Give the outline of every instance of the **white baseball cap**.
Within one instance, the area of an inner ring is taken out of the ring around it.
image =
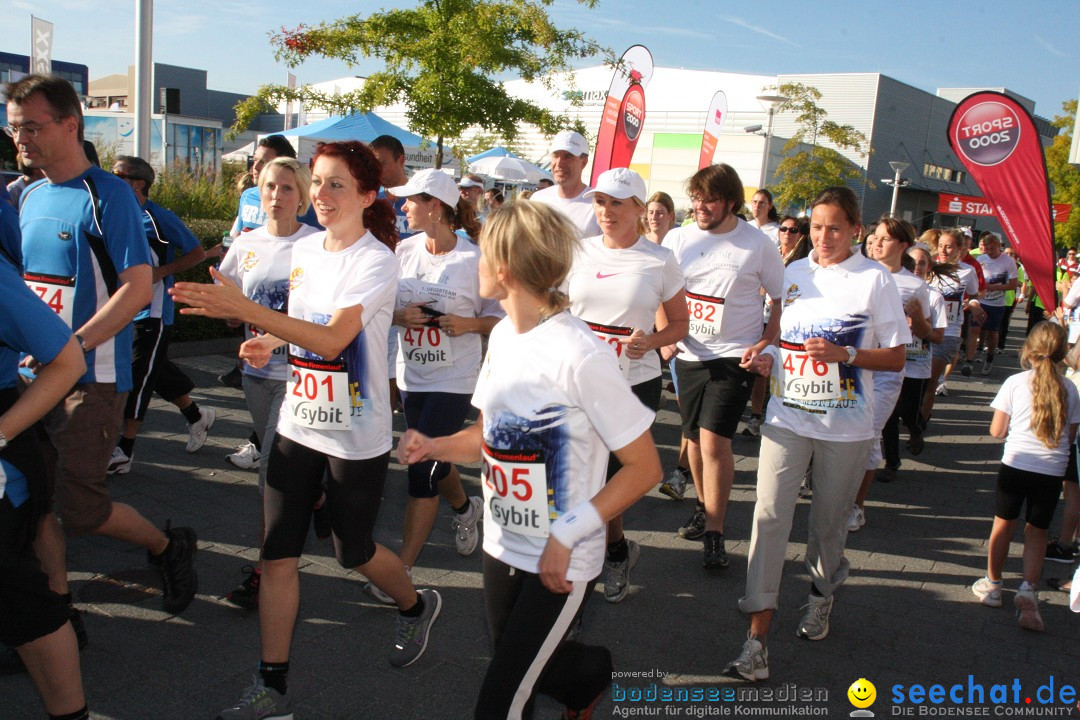
[[[614,168],[601,173],[597,180],[595,188],[586,191],[583,197],[590,197],[597,193],[602,193],[615,198],[624,199],[635,197],[645,206],[647,199],[646,185],[642,177],[636,172],[627,168]]]
[[[588,141],[579,133],[574,131],[561,131],[555,135],[552,141],[549,152],[553,153],[557,151],[565,151],[577,156],[585,155],[589,153]]]
[[[460,196],[455,182],[452,176],[437,169],[430,168],[418,171],[405,185],[386,189],[389,193],[397,197],[405,197],[425,193],[452,207],[456,206]]]
[[[484,183],[477,181],[470,177],[464,176],[458,183],[458,188],[469,188],[474,187],[483,188],[485,187]]]

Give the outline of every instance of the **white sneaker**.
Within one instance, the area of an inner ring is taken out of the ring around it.
[[[1045,629],[1044,623],[1039,610],[1039,601],[1037,589],[1029,588],[1019,590],[1014,597],[1014,605],[1018,612],[1018,619],[1021,627],[1028,630],[1040,632]]]
[[[260,460],[260,454],[253,442],[247,442],[237,448],[237,451],[226,456],[226,460],[231,464],[241,469],[255,469],[259,466]]]
[[[938,384],[938,385],[935,391],[935,395],[940,396],[948,396],[948,390],[945,382],[943,381]]]
[[[797,633],[798,637],[810,640],[823,640],[829,633],[829,618],[833,604],[833,596],[825,597],[819,597],[811,593],[809,597],[808,608],[799,625]]]
[[[863,508],[853,504],[848,523],[848,532],[858,532],[865,524],[865,512]]]
[[[470,509],[462,516],[456,513],[451,525],[455,533],[455,545],[459,555],[466,556],[471,555],[477,547],[479,538],[478,523],[483,518],[484,504],[482,497],[474,496],[469,498]]]
[[[126,474],[130,471],[134,456],[128,457],[121,448],[118,446],[114,448],[108,467],[107,474],[110,475]]]
[[[376,586],[375,584],[369,581],[363,587],[364,591],[370,595],[374,599],[380,603],[386,605],[396,605],[395,600]],[[412,579],[411,568],[406,566],[405,570],[410,580]]]
[[[974,583],[972,587],[972,591],[980,600],[985,605],[992,607],[1001,607],[1002,603],[1001,594],[1001,582],[995,583],[984,577]]]
[[[208,431],[213,425],[216,419],[216,411],[212,408],[203,406],[200,410],[200,418],[196,423],[189,425],[189,438],[187,442],[186,449],[187,453],[193,453],[198,451],[204,444],[206,440]]]
[[[767,650],[758,639],[748,636],[738,657],[728,665],[724,672],[727,676],[745,679],[752,682],[769,679],[768,660]]]

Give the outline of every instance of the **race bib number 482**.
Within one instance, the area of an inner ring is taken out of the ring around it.
[[[55,312],[59,315],[69,328],[73,328],[73,309],[75,294],[75,278],[34,273],[26,273],[23,278],[28,287],[36,294]]]
[[[799,401],[808,401],[831,400],[838,398],[843,395],[838,364],[811,359],[803,344],[781,341],[779,346],[781,362],[780,376],[782,385],[783,396],[788,399]]]
[[[481,475],[485,506],[489,517],[505,530],[532,537],[545,538],[549,535],[550,517],[546,471],[542,455],[539,451],[494,450],[483,444]]]
[[[719,336],[724,306],[724,299],[688,292],[686,294],[689,317],[689,335],[702,342],[706,342]]]

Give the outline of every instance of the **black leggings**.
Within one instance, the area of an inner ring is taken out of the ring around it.
[[[887,467],[895,468],[900,465],[899,446],[899,424],[902,420],[911,438],[921,437],[923,429],[920,417],[921,405],[928,380],[905,377],[895,406],[882,431],[883,453]]]
[[[553,698],[573,710],[583,709],[593,702],[611,682],[613,664],[608,649],[564,640],[565,635],[593,592],[595,582],[575,582],[573,591],[566,595],[552,593],[543,586],[538,575],[514,568],[485,553],[483,559],[484,597],[488,623],[494,646],[494,653],[485,675],[475,713],[476,720],[513,720],[531,716],[534,694],[541,693]]]
[[[323,492],[322,479],[327,476],[326,505],[330,513],[336,557],[343,567],[352,568],[365,564],[374,556],[376,546],[372,535],[382,497],[389,461],[389,452],[373,458],[361,460],[348,460],[324,454],[277,434],[270,452],[264,501],[266,532],[263,549],[263,558],[269,560],[300,557],[307,537],[313,508]]]

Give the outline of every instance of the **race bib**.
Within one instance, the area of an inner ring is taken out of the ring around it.
[[[28,287],[59,315],[69,328],[76,329],[73,325],[73,309],[75,293],[75,278],[49,275],[37,273],[26,273],[23,278]]]
[[[947,319],[950,324],[954,324],[960,321],[961,317],[961,309],[962,303],[960,301],[946,300],[946,309]]]
[[[361,417],[364,409],[364,401],[360,398],[353,404],[349,388],[348,375],[343,361],[330,361],[299,358],[290,354],[288,359],[290,374],[289,386],[286,392],[286,406],[292,420],[297,425],[311,429],[340,431],[350,429],[352,416]]]
[[[832,400],[839,398],[843,394],[840,380],[839,365],[812,359],[807,352],[803,344],[781,341],[779,346],[781,362],[780,376],[783,397],[795,401],[809,401]]]
[[[905,352],[906,360],[912,362],[922,361],[928,358],[930,353],[929,347],[925,341],[921,339],[915,339],[905,346]]]
[[[603,325],[586,321],[589,327],[597,336],[600,340],[608,344],[615,351],[620,369],[624,378],[629,379],[629,358],[624,355],[625,346],[620,340],[630,337],[634,329],[624,327]]]
[[[546,470],[541,451],[494,450],[482,444],[482,456],[481,477],[487,516],[505,530],[532,537],[545,538],[549,535],[550,522],[554,511],[548,495]]]
[[[437,368],[448,367],[453,364],[453,355],[448,338],[444,336],[440,328],[434,327],[425,327],[418,329],[400,328],[400,345],[406,365],[415,368]]]
[[[700,342],[705,343],[719,336],[724,303],[724,299],[697,294],[687,291],[686,294],[689,317],[689,335],[693,337]]]

